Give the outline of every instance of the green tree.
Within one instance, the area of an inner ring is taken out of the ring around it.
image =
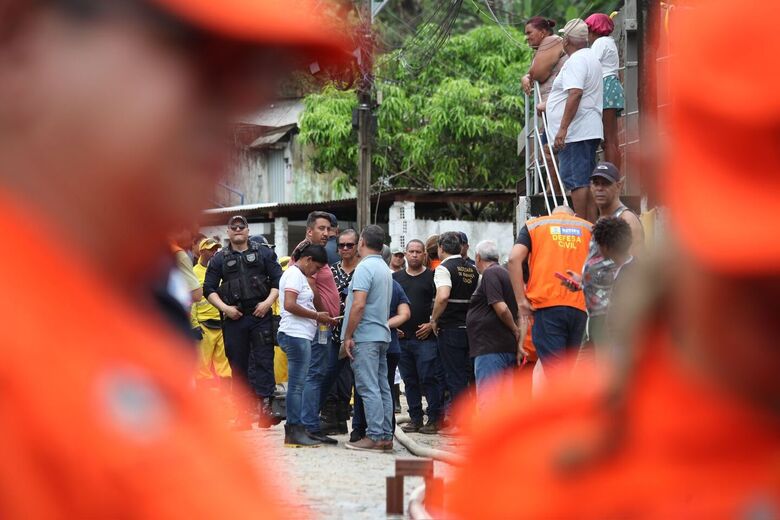
[[[372,160],[374,178],[386,186],[411,186],[441,188],[511,188],[522,174],[522,165],[516,153],[517,137],[521,130],[524,100],[519,85],[519,78],[528,66],[531,54],[528,48],[509,39],[502,29],[494,25],[483,25],[448,40],[438,51],[433,60],[420,70],[410,70],[404,67],[402,50],[397,50],[378,60],[376,90],[382,94],[382,103],[376,110],[378,128]],[[356,184],[357,166],[357,144],[351,121],[356,97],[354,92],[327,88],[323,92],[308,96],[301,124],[301,139],[313,146],[312,163],[317,171],[339,170],[344,174],[339,180],[344,186]],[[517,29],[505,28],[519,42],[523,37]]]

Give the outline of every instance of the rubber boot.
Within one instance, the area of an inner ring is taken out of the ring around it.
[[[317,447],[321,445],[321,442],[312,438],[307,434],[303,425],[289,425],[285,424],[286,431],[285,442],[285,447]]]

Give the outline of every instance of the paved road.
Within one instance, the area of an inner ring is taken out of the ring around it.
[[[336,436],[340,445],[315,448],[283,448],[283,426],[279,425],[267,430],[256,430],[235,434],[243,437],[251,450],[258,458],[271,459],[272,466],[280,469],[278,481],[281,487],[299,493],[299,498],[288,498],[292,518],[309,517],[325,519],[376,519],[385,517],[385,478],[394,474],[395,458],[414,457],[396,441],[393,454],[368,453],[344,449],[344,444],[348,439],[348,435]],[[416,441],[423,445],[452,449],[449,439],[444,437],[411,434]],[[421,479],[406,479],[405,488],[407,501],[412,490],[421,483]],[[448,465],[436,462],[435,469],[437,475],[444,475]],[[312,512],[306,516],[306,509]]]

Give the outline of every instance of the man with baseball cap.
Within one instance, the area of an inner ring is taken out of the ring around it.
[[[635,257],[641,256],[644,246],[644,232],[642,224],[639,218],[635,213],[622,203],[620,196],[626,179],[620,173],[616,166],[609,162],[600,162],[595,167],[590,177],[590,190],[598,210],[598,217],[616,217],[625,220],[628,224],[632,233],[632,242],[631,255]]]
[[[0,9],[0,229],[23,253],[0,258],[7,295],[0,305],[7,322],[0,345],[5,359],[0,367],[3,463],[0,472],[0,518],[96,518],[125,517],[278,518],[295,514],[277,504],[278,488],[248,456],[241,444],[227,434],[219,414],[191,391],[192,349],[188,349],[154,310],[147,287],[169,272],[166,233],[190,224],[207,201],[229,162],[234,118],[266,103],[285,71],[338,58],[348,48],[344,28],[333,28],[315,6],[327,2],[254,0],[2,0]],[[82,317],[75,320],[72,312],[42,312],[54,290]],[[41,249],[41,237],[58,236],[70,247]]]
[[[230,244],[215,254],[209,262],[203,286],[204,294],[208,301],[224,315],[223,328],[226,352],[233,374],[239,381],[234,387],[234,395],[239,396],[247,389],[242,383],[249,384],[255,396],[249,400],[258,399],[259,427],[271,426],[271,402],[275,389],[274,364],[274,348],[271,307],[278,297],[282,271],[274,250],[249,239],[249,226],[245,216],[237,215],[229,219],[227,232]],[[254,411],[251,407],[239,408],[234,427],[239,430],[251,428]]]
[[[220,311],[203,296],[200,300],[192,305],[191,315],[193,327],[198,327],[201,331],[202,338],[199,343],[199,355],[196,373],[196,384],[208,388],[212,387],[214,382],[214,375],[220,379],[220,390],[230,389],[230,379],[232,374],[225,350]],[[198,261],[192,268],[202,288],[204,283],[208,265],[213,256],[218,252],[221,247],[217,241],[211,238],[203,238],[198,245]]]
[[[392,253],[389,264],[390,269],[393,273],[398,272],[404,269],[405,265],[405,251],[403,248],[397,247],[392,249],[391,253]]]
[[[598,59],[588,46],[588,28],[584,21],[578,18],[569,21],[560,32],[563,39],[563,49],[570,56],[556,78],[546,102],[538,108],[546,111],[550,136],[554,138],[554,149],[558,152],[559,170],[565,188],[570,191],[574,209],[578,217],[594,222],[596,217],[596,209],[588,189],[590,175],[596,163],[596,151],[603,137],[602,110],[603,101],[602,96],[603,87],[601,65]]]
[[[659,179],[660,194],[669,211],[669,242],[641,285],[633,287],[632,324],[626,331],[634,347],[605,380],[588,373],[574,381],[558,381],[545,399],[529,407],[500,402],[484,421],[467,444],[467,461],[447,489],[448,518],[499,517],[602,518],[633,517],[660,518],[709,518],[774,517],[780,509],[777,456],[780,451],[780,323],[776,311],[780,293],[780,235],[771,231],[778,221],[780,155],[777,150],[780,104],[774,81],[755,82],[723,70],[723,62],[738,62],[744,70],[765,70],[772,79],[778,72],[761,67],[767,56],[780,53],[774,25],[780,14],[780,4],[750,0],[740,5],[745,12],[762,11],[753,23],[754,46],[765,52],[747,53],[722,36],[733,28],[733,3],[723,0],[690,2],[685,10],[674,11],[670,39],[673,43],[670,81],[671,103],[668,114],[670,152]],[[712,131],[729,127],[729,133]]]

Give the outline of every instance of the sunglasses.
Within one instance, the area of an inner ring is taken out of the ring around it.
[[[241,223],[237,224],[234,224],[230,226],[230,229],[233,231],[241,231],[245,229],[246,229],[247,226]]]
[[[338,246],[339,249],[351,249],[355,247],[356,243],[339,243]]]

